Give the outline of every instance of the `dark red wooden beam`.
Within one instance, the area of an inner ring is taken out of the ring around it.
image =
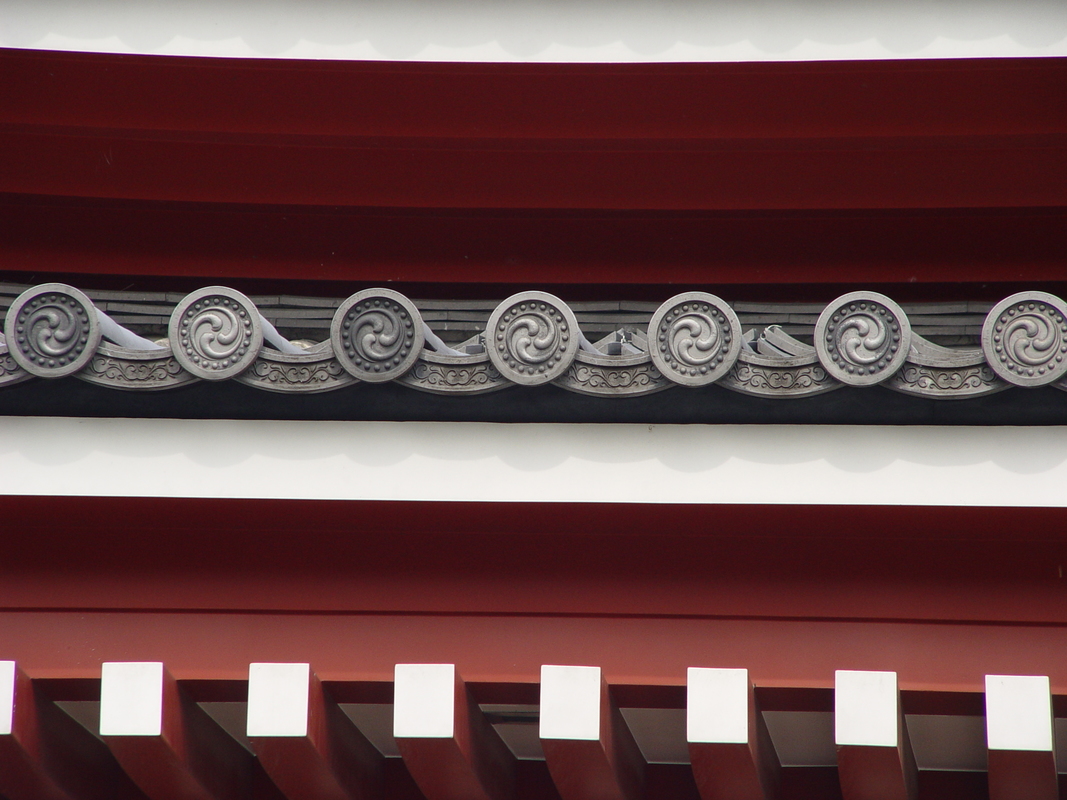
[[[780,795],[781,767],[752,684],[746,669],[689,668],[687,683],[687,737],[693,775],[702,800],[775,800]]]
[[[67,275],[73,285],[187,291],[224,280],[251,294],[263,293],[263,280],[289,282],[270,291],[342,297],[368,285],[405,283],[411,297],[502,299],[514,289],[551,288],[566,299],[666,299],[682,286],[707,287],[729,299],[828,301],[857,285],[880,287],[898,301],[984,299],[994,302],[1015,291],[1040,285],[1067,296],[1062,264],[1067,257],[1067,212],[1065,208],[943,211],[626,212],[352,209],[209,204],[144,203],[0,194],[0,269],[21,273],[8,280],[40,281],[45,273]]]
[[[838,766],[843,800],[916,800],[918,795],[918,771],[902,709],[896,674],[891,672],[840,670],[835,675],[835,719]]]
[[[41,692],[17,664],[0,661],[0,714],[11,708],[10,730],[5,732],[7,720],[0,720],[0,793],[8,800],[144,800],[144,796],[122,771],[107,747]]]
[[[395,669],[396,683],[394,702],[394,735],[405,765],[427,800],[513,800],[516,795],[515,758],[479,708],[453,664],[398,664]]]
[[[62,127],[329,136],[333,135],[494,138],[708,138],[1038,134],[1067,132],[1067,101],[1062,90],[1067,76],[1067,58],[1050,58],[674,64],[489,64],[362,62],[138,56],[0,49],[0,122]]]
[[[0,171],[0,191],[73,197],[165,201],[415,208],[586,209],[704,211],[1061,207],[1067,204],[1067,133],[984,136],[946,136],[723,139],[712,142],[594,139],[455,140],[330,138],[307,141],[274,137],[205,135],[190,137],[145,134],[116,129],[70,130],[36,126],[0,125],[0,149],[20,155]]]
[[[855,508],[844,506],[715,506],[716,526],[707,527],[708,506],[620,504],[522,504],[181,499],[0,497],[0,514],[21,537],[0,562],[0,608],[11,609],[375,613],[668,616],[674,618],[714,618],[1063,624],[1067,619],[1067,598],[1059,568],[1064,560],[1065,508],[869,507],[863,527],[854,525]],[[307,661],[311,657],[296,653],[280,660]],[[514,563],[523,564],[521,579],[515,577]]]
[[[645,761],[618,707],[611,696],[609,687],[599,667],[543,666],[541,670],[540,739],[549,771],[562,800],[642,800],[645,788]]]
[[[261,766],[289,800],[380,800],[383,793],[383,758],[328,693],[307,664],[260,664],[251,664],[248,691],[248,736]],[[300,699],[306,701],[300,709]]]
[[[14,155],[0,174],[0,191],[76,198],[434,209],[706,210],[941,209],[1061,207],[1067,203],[1067,121],[1062,90],[1067,59],[1045,59],[734,65],[593,65],[333,64],[6,51],[0,55],[0,147]]]
[[[125,771],[151,800],[247,800],[253,788],[253,757],[209,717],[206,712],[182,691],[169,671],[161,665],[123,663],[104,663],[101,691],[101,734]]]
[[[707,642],[715,641],[717,662],[746,665],[757,687],[822,691],[833,686],[833,672],[844,664],[861,669],[893,669],[899,673],[901,687],[909,692],[981,692],[984,674],[1049,674],[1055,696],[1067,696],[1067,671],[1058,651],[1059,626],[829,620],[735,619],[654,617],[469,614],[282,613],[33,611],[0,612],[5,649],[33,679],[64,680],[98,677],[101,660],[161,657],[180,681],[245,681],[250,661],[267,658],[273,661],[312,660],[325,684],[391,681],[396,663],[445,662],[455,658],[474,684],[499,683],[516,687],[525,699],[529,684],[536,686],[542,661],[601,662],[609,679],[628,685],[682,687],[688,666],[708,662]]]
[[[1052,704],[1047,676],[1033,675],[987,675],[985,679],[986,721],[986,736],[988,748],[988,784],[990,800],[1055,800],[1060,796],[1055,752],[1056,746]]]

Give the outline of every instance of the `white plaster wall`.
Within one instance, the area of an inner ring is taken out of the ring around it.
[[[1067,4],[1062,0],[0,0],[0,47],[204,56],[459,61],[634,62],[808,60],[1033,56],[1067,55]]]
[[[1067,427],[724,426],[346,422],[149,420],[0,417],[0,495],[43,495],[546,502],[939,505],[1064,507],[1067,503]]]

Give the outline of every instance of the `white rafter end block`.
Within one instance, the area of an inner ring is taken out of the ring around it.
[[[16,666],[15,661],[0,661],[0,735],[10,735],[13,730],[13,724],[15,700]]]
[[[837,745],[897,747],[899,741],[899,700],[897,674],[893,672],[840,670],[835,672],[835,737]]]
[[[750,687],[747,669],[719,669],[694,667],[687,670],[687,741],[691,743],[742,744],[749,742],[749,697]]]
[[[398,664],[395,668],[394,701],[394,737],[405,738],[451,738],[454,734],[454,722],[456,695],[456,670],[454,664]]]
[[[251,737],[302,737],[307,735],[310,676],[310,665],[306,663],[251,663],[249,669],[247,720],[246,734]]]
[[[601,669],[597,667],[542,665],[541,670],[540,697],[540,738],[564,740],[600,740],[601,699]]]
[[[162,662],[107,662],[102,665],[100,720],[100,734],[106,736],[159,736],[162,730],[163,689],[164,669]]]
[[[1044,676],[986,675],[985,681],[987,741],[989,750],[1041,751],[1050,752],[1054,749],[1053,722],[1051,703],[1050,679]]]

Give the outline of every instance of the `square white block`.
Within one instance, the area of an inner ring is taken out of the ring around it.
[[[687,672],[687,741],[694,743],[747,743],[749,739],[749,679],[747,669],[729,669],[689,668]]]
[[[163,662],[107,662],[102,665],[100,720],[100,734],[104,736],[159,736],[162,730],[163,684]]]
[[[601,693],[601,668],[594,667],[542,665],[541,669],[539,734],[542,739],[577,740],[600,740]]]
[[[247,735],[251,737],[263,736],[302,737],[307,735],[310,674],[310,665],[306,663],[252,663],[249,667],[247,718]]]
[[[987,746],[991,750],[1052,751],[1054,746],[1053,723],[1051,704],[1050,681],[1047,676],[1028,676],[986,675],[985,688]]]
[[[877,746],[897,747],[899,738],[899,701],[897,675],[893,672],[838,670],[835,674],[835,737],[837,745]]]
[[[398,664],[395,668],[394,703],[394,737],[405,738],[451,738],[454,734],[454,717],[456,697],[456,673],[454,664]]]
[[[0,735],[7,735],[12,734],[15,699],[15,679],[16,673],[14,661],[0,661]]]

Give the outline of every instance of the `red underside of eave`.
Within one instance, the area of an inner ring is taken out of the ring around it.
[[[1067,59],[740,64],[578,65],[328,63],[0,51],[0,144],[7,155],[0,176],[0,269],[27,274],[49,273],[370,283],[498,285],[871,285],[1062,281],[1067,242]]]

